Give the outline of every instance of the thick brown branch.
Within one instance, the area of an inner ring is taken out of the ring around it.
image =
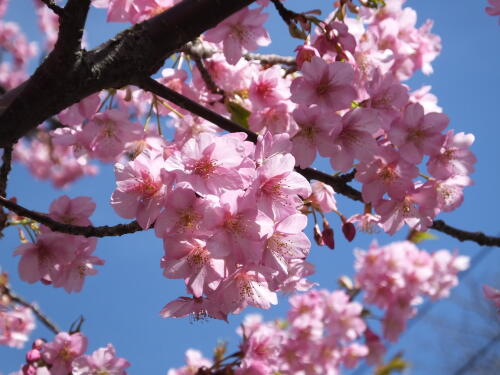
[[[12,154],[13,149],[12,144],[4,148],[3,152],[2,161],[2,165],[0,168],[0,196],[6,196],[8,176],[11,170]],[[6,213],[4,212],[3,208],[0,208],[0,237],[2,236],[2,232],[6,225],[8,217]]]
[[[54,50],[27,82],[0,116],[0,147],[13,143],[48,118],[58,113],[65,108],[96,92],[109,88],[120,88],[132,83],[141,77],[151,75],[162,66],[166,57],[178,50],[188,42],[195,39],[203,32],[215,26],[225,18],[247,6],[256,0],[185,0],[159,15],[125,30],[114,38],[89,52],[76,50],[66,54],[67,49],[79,48],[78,36],[84,19],[82,10],[87,6],[90,0],[69,0],[64,10],[65,16],[71,14],[75,24],[68,24],[63,34],[63,21],[61,25],[61,34]],[[0,104],[9,101],[0,99]]]
[[[12,154],[13,148],[12,146],[8,146],[4,148],[3,152],[2,161],[2,165],[0,168],[0,196],[6,196],[6,193],[8,176],[11,170]]]
[[[493,246],[500,247],[500,237],[488,236],[481,232],[472,232],[458,229],[451,226],[447,224],[441,220],[435,220],[431,228],[438,231],[442,232],[462,242],[465,241],[472,241],[482,246]]]
[[[30,309],[41,322],[50,330],[55,334],[57,334],[61,331],[55,323],[44,314],[36,304],[28,302],[23,298],[15,294],[7,285],[2,285],[4,286],[0,286],[0,295],[3,294],[7,295],[11,301],[19,304]]]
[[[79,226],[62,223],[54,220],[47,216],[34,211],[29,210],[17,204],[2,197],[0,197],[0,205],[5,207],[17,214],[17,215],[29,218],[42,224],[54,231],[75,235],[81,235],[87,237],[98,237],[119,236],[132,233],[143,230],[136,221],[126,224],[119,224],[112,226]]]

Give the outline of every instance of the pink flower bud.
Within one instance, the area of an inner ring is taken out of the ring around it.
[[[37,349],[32,349],[26,353],[26,358],[27,362],[33,362],[37,361],[41,358],[41,354],[39,350]]]
[[[32,349],[36,349],[41,350],[44,344],[44,340],[39,338],[34,341],[32,345]]]
[[[316,243],[320,246],[326,245],[325,244],[325,243],[321,232],[318,224],[315,224],[314,229],[314,239]]]
[[[296,62],[299,69],[301,69],[304,62],[306,61],[310,62],[313,56],[317,56],[320,57],[319,52],[313,46],[309,45],[301,45],[296,48],[295,51],[297,51]]]
[[[356,234],[356,230],[354,224],[353,224],[350,222],[344,222],[342,226],[342,230],[345,237],[350,243],[354,238]]]
[[[324,242],[330,249],[334,249],[335,245],[334,238],[334,234],[333,230],[329,225],[328,221],[325,220],[327,219],[323,219],[323,226],[322,237]]]

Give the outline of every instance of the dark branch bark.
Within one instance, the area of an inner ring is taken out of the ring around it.
[[[472,241],[482,246],[493,246],[500,247],[500,237],[488,236],[481,232],[472,232],[458,229],[451,226],[447,224],[441,220],[435,220],[431,228],[438,231],[442,232],[462,242],[465,241]]]
[[[98,237],[119,236],[136,232],[143,230],[135,220],[127,224],[119,224],[112,226],[79,226],[62,223],[54,220],[47,216],[34,211],[32,211],[2,197],[0,197],[0,205],[5,207],[18,215],[32,219],[46,226],[54,231],[75,235],[81,235],[87,237]]]
[[[195,63],[196,66],[201,76],[207,87],[212,93],[221,95],[224,98],[226,95],[224,91],[219,87],[217,85],[212,78],[210,74],[206,68],[202,59],[202,58],[195,54],[190,54],[191,57]]]
[[[6,193],[8,176],[11,170],[12,157],[12,153],[13,149],[12,146],[8,146],[4,148],[3,152],[2,161],[2,165],[0,168],[0,196],[6,196]]]
[[[234,122],[180,94],[173,90],[161,84],[152,78],[147,77],[138,80],[135,84],[145,90],[153,93],[207,120],[230,132],[243,132],[247,134],[249,140],[255,143],[257,140],[257,135],[251,131],[242,127]]]
[[[120,88],[137,81],[140,77],[149,76],[157,71],[163,64],[166,57],[178,50],[184,45],[232,14],[250,4],[255,0],[185,0],[168,10],[155,17],[131,27],[90,52],[80,50],[79,36],[90,0],[70,0],[64,10],[64,15],[61,25],[61,35],[53,51],[22,88],[17,90],[15,97],[0,116],[0,148],[13,143],[48,118],[58,113],[65,108],[98,91],[109,88]],[[0,105],[8,101],[0,100]]]
[[[55,3],[54,0],[41,0],[44,4],[56,14],[59,16],[62,16],[64,12],[63,8],[62,8]]]

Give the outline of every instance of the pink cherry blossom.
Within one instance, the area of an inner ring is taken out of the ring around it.
[[[59,120],[64,124],[72,126],[82,124],[86,120],[90,119],[97,111],[101,101],[99,93],[97,93],[83,99],[79,102],[67,108],[59,113],[58,116]],[[44,8],[48,8],[45,5]]]
[[[469,149],[474,141],[474,135],[461,132],[455,135],[454,134],[453,130],[449,130],[446,134],[444,142],[439,153],[430,158],[427,164],[428,171],[435,177],[441,179],[445,179],[457,175],[468,175],[474,171],[473,165],[476,161],[475,157]]]
[[[332,145],[329,153],[331,166],[336,170],[345,172],[352,168],[355,159],[362,160],[369,160],[379,152],[377,144],[373,136],[380,125],[372,110],[357,108],[344,115],[340,126],[335,126],[332,130],[333,145]]]
[[[92,156],[107,162],[115,161],[123,151],[125,144],[139,139],[142,135],[142,130],[139,124],[129,122],[127,113],[114,109],[110,109],[105,112],[95,114],[83,128],[81,138],[82,142],[89,151]]]
[[[316,157],[317,149],[321,155],[325,157],[329,155],[333,139],[330,135],[332,129],[341,126],[341,117],[335,113],[327,110],[323,110],[318,106],[304,107],[306,106],[300,106],[293,111],[293,116],[298,126],[298,131],[291,139],[293,146],[292,153],[296,159],[296,163],[302,168],[306,168],[312,164]]]
[[[364,202],[370,202],[375,203],[384,197],[385,192],[391,197],[395,199],[401,199],[406,192],[413,189],[413,179],[418,176],[419,171],[416,166],[405,161],[395,149],[390,146],[388,147],[381,147],[378,154],[369,163],[360,163],[355,176],[357,180],[363,183],[362,192]]]
[[[270,218],[255,207],[255,201],[253,195],[246,194],[236,191],[229,191],[222,194],[220,198],[220,205],[216,204],[206,210],[202,224],[202,228],[213,234],[207,241],[207,247],[214,256],[223,257],[230,255],[232,260],[238,263],[251,263],[258,264],[261,260],[264,247],[264,240],[273,232],[273,223]]]
[[[13,309],[5,310],[0,306],[0,345],[6,345],[10,347],[22,348],[29,338],[29,336],[35,327],[35,318],[30,308],[25,307],[15,306]]]
[[[265,309],[269,309],[273,305],[277,304],[277,297],[276,293],[270,290],[267,280],[269,276],[270,269],[262,267],[244,267],[237,270],[221,283],[217,291],[219,299],[222,303],[223,311],[237,313],[249,305]]]
[[[165,205],[165,209],[158,217],[155,223],[155,232],[157,236],[161,238],[166,237],[172,237],[184,235],[190,235],[201,234],[200,224],[208,203],[207,200],[197,197],[196,193],[192,190],[187,188],[179,187],[174,190],[170,195]]]
[[[176,245],[166,249],[165,256],[162,258],[161,265],[164,270],[164,276],[168,278],[184,278],[189,291],[196,297],[201,297],[208,288],[215,289],[220,281],[225,275],[225,262],[221,259],[214,259],[212,254],[208,250],[204,241],[195,239],[190,241],[183,241]]]
[[[138,223],[144,228],[151,226],[160,213],[169,187],[163,181],[161,177],[161,171],[164,166],[164,161],[162,155],[145,150],[140,156],[124,165],[119,163],[115,165],[115,173],[117,181],[117,188],[113,193],[111,200],[111,205],[119,215],[125,218],[137,218]]]
[[[116,357],[116,353],[112,344],[108,344],[108,346],[104,348],[100,348],[93,352],[92,355],[86,355],[79,357],[72,362],[72,374],[77,375],[93,375],[97,373],[107,373],[115,375],[127,375],[125,369],[129,367],[130,363],[126,360],[124,358]]]
[[[329,64],[319,57],[314,56],[310,62],[304,62],[302,69],[303,76],[295,79],[292,83],[291,88],[292,95],[291,98],[295,103],[307,105],[316,104],[323,108],[328,108],[335,111],[341,109],[349,108],[352,102],[357,96],[356,91],[353,86],[354,72],[351,66],[345,63],[340,62],[336,62]]]
[[[278,104],[280,102],[289,98],[290,94],[289,88],[290,84],[289,81],[283,78],[284,71],[278,66],[276,65],[268,69],[259,72],[253,81],[249,89],[249,98],[256,107],[267,107]]]
[[[96,206],[91,197],[78,197],[71,200],[67,195],[63,195],[51,203],[49,210],[49,216],[57,221],[67,224],[84,226],[91,225],[89,218],[95,210]]]
[[[245,187],[245,182],[242,177],[238,172],[238,168],[243,162],[246,155],[246,151],[244,141],[246,134],[242,133],[235,133],[217,137],[209,133],[202,133],[196,138],[192,138],[184,144],[181,150],[173,153],[165,162],[165,170],[175,173],[179,182],[184,181],[190,185],[193,190],[200,194],[219,194],[226,190],[235,189],[241,189]]]
[[[493,304],[497,307],[499,315],[500,313],[500,290],[494,288],[487,285],[483,285],[483,291],[485,298],[491,300]]]
[[[311,62],[313,56],[320,57],[320,55],[316,48],[308,44],[304,44],[297,47],[295,50],[297,52],[296,59],[297,66],[298,66],[301,70],[304,63],[305,62]]]
[[[312,190],[312,194],[308,198],[312,205],[314,209],[318,210],[324,213],[335,211],[337,211],[337,204],[334,195],[335,193],[332,187],[319,181],[314,181],[311,185]]]
[[[435,113],[424,114],[423,107],[419,104],[409,104],[405,109],[403,116],[400,120],[395,120],[391,126],[389,133],[389,137],[392,143],[400,148],[401,157],[410,163],[417,164],[421,161],[424,155],[437,155],[444,141],[444,137],[441,133],[448,124],[449,120],[445,114]]]
[[[37,238],[36,243],[25,243],[16,248],[14,255],[21,255],[18,268],[20,277],[23,281],[30,283],[34,283],[43,279],[45,281],[50,283],[53,278],[57,278],[61,266],[71,261],[74,257],[73,246],[75,241],[79,241],[77,237],[64,235],[66,234],[49,232],[50,233],[41,233]]]
[[[60,332],[55,337],[53,342],[46,343],[43,347],[43,358],[45,362],[51,365],[50,372],[51,375],[67,375],[72,370],[72,361],[86,352],[88,342],[86,337],[83,334],[79,333],[68,334],[67,332]]]
[[[294,213],[298,208],[302,206],[302,200],[299,196],[305,198],[311,194],[311,188],[309,183],[304,177],[293,170],[295,162],[294,157],[289,154],[277,154],[268,158],[266,162],[257,169],[258,175],[254,187],[256,190],[256,195],[258,207],[271,218],[281,217],[289,213]]]
[[[262,26],[268,17],[268,14],[261,13],[262,8],[253,9],[245,8],[244,9],[230,16],[220,23],[214,28],[205,33],[205,40],[216,43],[222,42],[224,54],[228,62],[233,65],[239,61],[244,51],[250,51],[255,50],[259,47],[270,45],[271,40],[267,32]]]
[[[68,292],[80,292],[82,288],[86,276],[98,274],[94,266],[98,265],[102,265],[106,262],[98,257],[92,255],[92,254],[96,247],[97,242],[95,238],[85,238],[78,235],[73,242],[74,257],[70,262],[60,265],[57,273],[52,277],[53,287],[63,287]]]
[[[303,231],[307,224],[307,217],[301,214],[295,214],[287,217],[277,223],[275,227],[274,232],[266,241],[263,257],[263,264],[278,271],[278,277],[288,276],[290,260],[295,259],[303,259],[309,254],[311,243]]]
[[[212,364],[212,362],[204,357],[200,351],[192,349],[187,349],[185,356],[186,366],[178,369],[170,369],[166,375],[197,375],[199,368],[209,368]]]

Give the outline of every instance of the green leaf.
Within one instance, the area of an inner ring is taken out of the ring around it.
[[[251,114],[251,112],[236,102],[230,101],[225,105],[231,114],[231,120],[237,123],[243,127],[247,129],[249,129],[248,119]]]
[[[375,372],[375,375],[390,375],[394,372],[401,372],[407,368],[409,367],[409,363],[404,360],[399,354],[398,356],[394,357],[390,362],[377,368]]]
[[[410,241],[416,244],[418,244],[426,240],[434,240],[438,238],[437,236],[431,233],[427,232],[425,232],[413,231],[410,235],[408,239]]]

